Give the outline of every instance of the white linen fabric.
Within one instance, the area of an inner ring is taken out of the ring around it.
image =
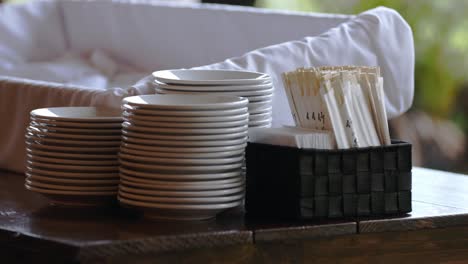
[[[272,75],[277,92],[274,104],[274,125],[290,123],[289,108],[283,91],[279,73],[304,66],[335,65],[348,64],[381,66],[386,83],[385,87],[389,116],[394,116],[406,110],[411,104],[413,92],[413,81],[414,53],[410,28],[397,13],[384,7],[356,16],[313,14],[216,5],[190,4],[179,5],[172,3],[139,0],[121,1],[89,1],[85,0],[65,1],[44,0],[20,5],[0,5],[0,73],[0,111],[0,122],[4,125],[0,132],[0,169],[24,172],[25,151],[24,138],[25,129],[29,121],[29,112],[36,108],[58,106],[98,106],[119,107],[122,97],[140,94],[153,93],[150,74],[154,70],[191,67],[210,64],[204,68],[219,69],[243,69],[267,72]],[[149,75],[131,87],[117,80],[101,79],[115,74],[115,66],[102,56],[112,58],[116,65],[127,65],[130,73],[136,72]],[[79,69],[92,72],[98,79],[75,79]],[[99,51],[93,59],[93,64],[79,56]],[[77,62],[80,67],[67,69],[56,65],[69,65]],[[62,76],[73,76],[73,81]],[[42,72],[36,71],[38,64]],[[47,72],[60,75],[50,76]],[[233,58],[217,63],[229,57]]]

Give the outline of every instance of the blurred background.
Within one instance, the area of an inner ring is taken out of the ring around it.
[[[413,164],[419,166],[468,173],[468,146],[467,142],[468,128],[468,50],[468,0],[337,0],[331,1],[305,0],[204,0],[200,2],[254,6],[258,7],[309,12],[356,14],[378,6],[385,6],[397,10],[405,19],[413,30],[416,53],[415,76],[415,100],[413,106],[409,112],[390,121],[392,137],[410,141],[413,145]],[[24,2],[28,0],[6,0],[6,2]],[[196,0],[186,0],[186,2],[199,2]]]

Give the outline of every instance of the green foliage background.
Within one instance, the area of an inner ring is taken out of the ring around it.
[[[468,0],[339,0],[330,1],[308,0],[291,0],[287,1],[277,0],[258,0],[256,5],[263,7],[314,12],[356,14],[378,6],[385,6],[397,10],[405,19],[413,30],[416,54],[415,75],[415,97],[414,108],[420,109],[431,114],[432,116],[442,118],[451,118],[466,131],[468,131],[468,121],[465,113],[457,112],[457,104],[464,103],[462,98],[457,100],[462,88],[468,81],[467,71],[468,61]]]

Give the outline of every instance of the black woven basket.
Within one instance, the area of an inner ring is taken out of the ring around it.
[[[333,218],[363,216],[375,216],[406,213],[411,211],[411,144],[400,141],[392,141],[392,145],[379,147],[339,150],[319,150],[311,149],[305,150],[287,147],[253,143],[249,143],[247,147],[246,160],[247,171],[246,182],[246,199],[245,203],[247,215],[255,217],[275,217],[301,219],[320,218]]]

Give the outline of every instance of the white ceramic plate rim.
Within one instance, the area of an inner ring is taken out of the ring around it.
[[[25,137],[30,140],[39,142],[50,143],[59,144],[70,147],[75,146],[83,146],[81,147],[88,146],[119,146],[120,144],[120,140],[109,141],[93,140],[84,140],[64,139],[60,139],[50,138],[46,136],[44,137],[40,137],[35,135],[28,132]]]
[[[223,116],[224,115],[212,116],[161,116],[143,115],[131,113],[127,111],[123,112],[124,117],[129,118],[147,121],[166,122],[170,123],[191,122],[195,123],[198,122],[208,123],[211,122],[227,122],[232,121],[243,120],[248,119],[249,113],[247,110],[240,114],[229,115]]]
[[[237,96],[230,96],[212,95],[206,94],[202,95],[174,94],[161,95],[157,94],[151,95],[143,95],[127,97],[123,99],[123,103],[141,108],[169,110],[210,110],[235,109],[245,107],[248,103],[247,99]]]
[[[146,190],[179,191],[200,191],[221,190],[230,189],[245,185],[245,181],[240,178],[237,182],[221,184],[216,185],[212,184],[198,185],[181,185],[173,184],[172,186],[164,184],[165,185],[153,184],[145,184],[129,181],[125,179],[121,179],[121,183],[129,187],[140,188]]]
[[[39,118],[55,120],[71,121],[80,122],[118,122],[122,119],[120,110],[98,107],[51,107],[49,108],[43,108],[32,110],[30,113],[31,116]]]
[[[272,80],[269,75],[264,73],[248,71],[224,70],[163,70],[161,71],[156,71],[152,73],[153,77],[158,81],[163,83],[178,84],[201,85],[214,85],[237,84],[254,84]]]
[[[162,122],[148,121],[130,118],[126,117],[124,120],[129,123],[140,126],[152,127],[163,128],[196,128],[194,129],[201,128],[229,128],[242,126],[247,124],[249,119],[247,118],[241,120],[221,122]]]
[[[150,157],[173,158],[198,158],[200,159],[213,158],[230,157],[240,155],[244,155],[245,151],[244,149],[240,149],[231,151],[226,151],[206,153],[193,153],[179,152],[181,153],[173,152],[147,151],[144,151],[126,148],[127,147],[122,146],[121,151],[128,154],[144,156]]]
[[[30,127],[34,127],[39,129],[43,129],[56,132],[67,133],[74,133],[88,135],[95,135],[97,134],[102,135],[119,135],[120,133],[120,129],[121,125],[117,128],[109,128],[95,129],[84,127],[86,128],[75,128],[56,126],[51,126],[47,124],[42,123],[36,123],[35,121],[31,121],[30,126]]]
[[[120,148],[118,147],[95,147],[87,146],[83,147],[77,146],[69,147],[71,146],[63,146],[49,145],[43,144],[33,140],[32,142],[31,142],[27,140],[26,145],[31,148],[36,148],[48,150],[59,151],[71,152],[84,154],[92,152],[93,153],[116,153],[118,152]]]
[[[154,190],[150,190],[138,188],[133,188],[122,184],[119,185],[119,190],[123,190],[123,191],[139,195],[157,196],[168,197],[200,197],[221,196],[225,196],[230,195],[244,191],[245,188],[242,185],[238,187],[220,190],[193,191],[172,191]]]
[[[66,170],[70,172],[81,172],[85,173],[86,172],[117,172],[118,170],[118,166],[104,166],[100,165],[102,166],[76,165],[68,165],[56,164],[41,162],[37,161],[27,160],[27,164],[31,166],[36,167],[55,170]]]
[[[147,202],[175,203],[178,204],[211,204],[224,203],[232,201],[237,201],[245,197],[243,194],[239,194],[227,196],[215,197],[190,197],[186,198],[178,197],[160,197],[140,195],[128,193],[123,191],[119,191],[119,195],[124,198],[136,201]]]
[[[76,191],[84,191],[88,192],[101,191],[114,191],[118,190],[118,184],[111,185],[107,186],[87,186],[71,185],[55,184],[43,183],[39,181],[33,181],[30,179],[26,178],[25,183],[30,186],[47,189],[55,190]]]
[[[168,147],[168,146],[180,148],[195,147],[221,147],[226,146],[241,145],[247,142],[247,137],[243,137],[238,139],[226,140],[200,140],[202,141],[194,140],[181,141],[173,140],[141,139],[137,138],[122,136],[123,142],[126,143],[130,143],[142,145],[146,147]]]
[[[66,139],[87,140],[96,140],[98,141],[102,140],[104,141],[117,140],[121,139],[119,134],[113,135],[102,135],[80,134],[64,133],[58,132],[46,131],[43,129],[39,129],[35,127],[31,126],[30,125],[27,129],[27,130],[30,134],[37,135],[47,136],[47,137],[59,139]]]
[[[178,158],[161,158],[144,156],[140,156],[129,154],[121,153],[118,155],[122,158],[126,160],[143,163],[148,163],[158,165],[158,164],[163,165],[205,165],[219,165],[235,163],[240,162],[244,160],[244,156],[240,155],[235,157],[223,158],[206,159],[200,158],[202,159]]]
[[[50,182],[67,184],[72,185],[83,185],[87,186],[92,185],[116,185],[120,182],[118,178],[111,180],[105,178],[103,179],[90,179],[82,178],[78,179],[70,178],[72,179],[66,178],[54,177],[50,176],[35,174],[27,172],[25,173],[28,178],[35,179],[42,181]]]
[[[218,185],[234,183],[242,180],[243,178],[242,176],[238,176],[227,178],[222,179],[206,180],[193,180],[195,181],[184,180],[176,181],[172,180],[151,179],[140,177],[132,176],[126,174],[122,172],[120,174],[120,178],[129,182],[133,182],[143,184],[167,185],[172,185],[176,184],[183,187],[199,186],[208,185]]]
[[[119,162],[123,165],[131,168],[144,170],[147,172],[155,171],[156,172],[168,171],[175,172],[220,172],[232,170],[241,168],[243,163],[239,162],[230,164],[214,165],[165,165],[148,164],[138,163],[126,160],[121,158]]]
[[[202,180],[215,179],[221,179],[235,177],[239,177],[242,175],[240,170],[232,171],[228,172],[200,173],[182,173],[184,174],[179,173],[173,174],[154,172],[144,172],[133,170],[129,168],[120,167],[120,172],[132,176],[148,179],[174,180],[184,180],[189,179],[194,180],[198,179]]]
[[[66,158],[70,159],[83,160],[117,160],[118,156],[117,151],[114,155],[106,154],[86,154],[68,153],[64,152],[44,151],[27,147],[26,151],[32,155],[47,157]]]
[[[132,206],[151,209],[152,208],[168,209],[181,210],[216,210],[233,208],[242,204],[242,200],[237,201],[229,203],[211,204],[182,204],[184,205],[165,203],[149,203],[126,199],[119,196],[118,200],[122,203]]]
[[[227,151],[233,150],[244,149],[247,145],[247,143],[232,145],[227,146],[227,145],[218,146],[204,147],[177,147],[171,146],[173,147],[155,146],[148,146],[132,143],[122,142],[122,146],[124,146],[131,149],[135,149],[145,151],[165,152],[176,153],[182,152],[193,153],[209,153]]]
[[[47,194],[63,195],[84,196],[114,196],[118,194],[118,191],[104,191],[106,192],[95,191],[91,192],[87,191],[66,191],[41,188],[36,187],[25,184],[25,187],[29,190],[40,193]]]
[[[184,135],[182,134],[189,135],[195,135],[218,134],[230,134],[240,132],[247,131],[249,125],[245,124],[240,126],[231,127],[215,128],[173,128],[151,127],[143,126],[134,124],[127,121],[123,123],[123,129],[142,132],[162,134],[168,134],[172,135],[175,134]]]
[[[120,128],[121,126],[122,119],[117,122],[100,123],[98,122],[90,123],[92,122],[77,122],[59,121],[43,119],[32,117],[31,116],[30,120],[43,126],[45,125],[50,126],[58,126],[68,128],[88,128],[92,129],[99,128]]]
[[[109,173],[103,172],[96,173],[82,172],[66,172],[54,170],[45,169],[41,169],[36,167],[26,166],[27,173],[28,172],[34,174],[36,173],[50,176],[55,177],[78,178],[100,179],[105,178],[119,178],[119,176],[118,172]]]
[[[26,157],[30,160],[41,162],[53,163],[67,165],[85,165],[98,166],[100,165],[111,166],[115,165],[116,167],[119,164],[117,159],[111,160],[83,160],[71,159],[55,158],[42,156],[38,155],[26,154]]]
[[[232,95],[237,95],[237,92],[241,93],[246,92],[257,92],[272,93],[274,90],[272,82],[249,85],[230,85],[228,86],[224,85],[218,86],[212,85],[208,86],[196,85],[198,86],[168,84],[155,81],[156,89],[160,89],[169,92],[167,93],[178,92],[211,92],[215,93],[219,92],[224,94],[224,92],[232,93]]]
[[[179,135],[175,136],[167,135],[162,135],[151,133],[144,133],[132,131],[128,131],[124,129],[122,132],[123,135],[130,138],[130,137],[142,139],[147,139],[152,140],[150,139],[161,140],[169,140],[188,141],[195,140],[193,141],[210,140],[227,140],[231,139],[242,138],[248,135],[248,131],[226,134],[202,135]]]

